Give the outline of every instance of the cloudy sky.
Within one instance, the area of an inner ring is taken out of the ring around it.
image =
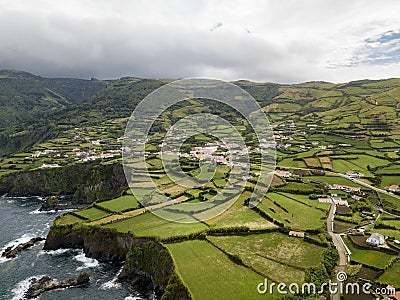
[[[400,77],[400,0],[299,0],[229,1],[195,0],[191,1],[91,0],[62,1],[18,0],[0,0],[0,69],[18,69],[49,77],[116,78],[127,75],[152,78],[165,77],[179,78],[196,76],[217,78],[229,80],[244,79],[285,83],[292,83],[316,80],[339,82],[367,78],[372,79]]]

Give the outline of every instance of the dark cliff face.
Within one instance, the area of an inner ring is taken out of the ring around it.
[[[128,283],[136,287],[140,287],[145,290],[151,293],[154,291],[158,299],[191,299],[190,295],[188,291],[174,271],[175,267],[172,259],[167,249],[156,240],[149,238],[141,238],[107,229],[101,227],[87,226],[57,226],[53,225],[48,235],[44,246],[44,250],[55,250],[61,248],[78,248],[83,249],[86,254],[102,262],[125,262],[124,268],[119,277],[119,279]]]
[[[0,194],[7,194],[10,196],[34,196],[72,195],[75,203],[90,203],[96,200],[104,200],[114,198],[120,195],[127,187],[126,181],[122,165],[117,163],[113,164],[105,165],[96,162],[80,163],[59,168],[45,169],[23,172],[13,173],[0,178]]]

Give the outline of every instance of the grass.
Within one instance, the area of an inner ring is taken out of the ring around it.
[[[303,162],[305,161],[296,161],[292,159],[294,158],[285,158],[276,164],[279,166],[294,167],[298,167],[305,168],[306,166],[307,165]]]
[[[391,185],[395,185],[393,184],[399,185],[400,183],[400,176],[393,175],[391,176],[381,176],[381,180],[382,178],[380,185],[383,188],[385,188]],[[400,172],[400,169],[399,170]]]
[[[304,160],[308,168],[316,168],[321,167],[321,164],[319,159],[317,158],[305,158]]]
[[[400,219],[396,220],[386,220],[382,221],[382,224],[392,226],[399,230],[400,230]]]
[[[283,223],[292,229],[303,230],[324,228],[325,224],[326,212],[324,212],[311,206],[296,201],[284,195],[273,193],[267,193],[266,197],[262,201],[258,206],[261,210],[265,212],[273,218]]]
[[[281,193],[279,194],[283,195],[288,198],[292,198],[303,203],[307,205],[310,205],[316,208],[328,211],[330,207],[330,204],[328,203],[321,203],[317,200],[311,200],[308,195],[295,194],[287,193]]]
[[[396,164],[394,164],[392,165],[386,167],[380,168],[376,171],[377,174],[384,175],[400,175],[400,165]]]
[[[114,228],[121,232],[130,232],[137,236],[153,236],[158,237],[163,239],[174,236],[180,236],[198,232],[206,230],[208,227],[202,223],[194,223],[188,224],[169,221],[164,219],[157,216],[152,213],[147,213],[128,219],[105,225],[105,227],[110,228]]]
[[[234,263],[222,252],[206,241],[193,240],[179,243],[169,244],[166,245],[172,256],[176,266],[177,271],[184,283],[188,288],[194,299],[198,300],[219,299],[271,299],[274,297],[268,294],[264,295],[257,294],[257,285],[265,279],[249,269]]]
[[[391,285],[398,288],[400,287],[400,275],[399,277],[400,271],[400,260],[398,260],[391,266],[378,278],[378,282],[379,282]]]
[[[342,238],[348,247],[351,252],[352,253],[350,257],[352,261],[368,266],[374,267],[380,269],[385,269],[397,256],[389,254],[380,251],[374,250],[367,250],[355,248],[350,240],[346,237]]]
[[[81,210],[74,212],[74,214],[91,221],[97,220],[105,217],[109,215],[109,213],[105,211],[95,207],[91,207],[83,210]]]
[[[374,228],[374,230],[373,231],[381,234],[385,236],[392,237],[398,240],[400,240],[400,232],[399,230],[385,229],[378,228]]]
[[[318,182],[330,184],[335,184],[353,186],[358,186],[350,180],[342,177],[336,176],[307,176],[302,178]]]
[[[254,211],[243,205],[245,199],[251,196],[251,192],[246,191],[241,194],[232,206],[227,210],[218,216],[205,222],[212,227],[218,228],[229,227],[236,227],[245,226],[251,229],[263,229],[275,227],[276,225],[262,217]]]
[[[284,282],[288,283],[293,282],[302,283],[304,280],[304,269],[308,267],[318,265],[324,248],[313,244],[307,243],[302,239],[290,237],[288,235],[276,232],[270,233],[239,236],[209,236],[208,239],[229,253],[239,256],[245,264],[252,267],[262,274],[276,282]]]
[[[334,172],[335,171],[344,174],[348,171],[351,170],[362,173],[366,176],[371,177],[373,177],[373,174],[367,170],[357,165],[351,160],[333,159],[332,164]]]
[[[68,213],[67,213],[56,219],[54,223],[57,225],[67,225],[84,222],[84,220],[75,215]]]
[[[315,187],[311,185],[305,183],[299,182],[288,182],[285,186],[279,187],[278,190],[287,191],[302,191],[313,192],[315,189]]]
[[[108,209],[115,212],[121,212],[135,209],[139,207],[139,204],[136,198],[132,195],[124,195],[120,197],[115,199],[114,199],[97,203],[98,206]]]

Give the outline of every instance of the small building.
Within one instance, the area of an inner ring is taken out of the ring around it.
[[[373,217],[376,215],[372,212],[368,211],[362,211],[362,215]]]
[[[305,237],[305,233],[304,232],[294,231],[290,231],[289,233],[289,237],[290,236],[296,237],[303,238]]]
[[[400,192],[400,187],[397,185],[392,185],[390,186],[386,189],[390,192]]]
[[[280,170],[279,170],[275,172],[276,175],[280,177],[288,178],[292,176],[292,173],[288,171]]]
[[[39,168],[56,168],[61,167],[57,164],[49,164],[43,163],[41,167]]]
[[[396,290],[393,286],[389,285],[387,285],[386,288],[386,293],[388,296],[395,295],[396,291]]]
[[[385,243],[385,239],[384,236],[378,233],[372,233],[371,235],[366,241],[369,245],[376,246],[383,245]]]
[[[318,201],[321,203],[332,203],[332,202],[331,198],[327,197],[325,198],[318,198]]]
[[[364,174],[362,173],[357,172],[350,170],[346,172],[346,175],[351,178],[360,178],[364,177]]]
[[[356,201],[358,201],[362,199],[363,199],[363,197],[356,195],[352,195],[351,198]]]
[[[344,200],[339,197],[332,197],[332,200],[335,205],[344,206],[349,206],[347,200]]]
[[[396,291],[396,292],[388,296],[388,299],[395,300],[400,300],[400,291]]]

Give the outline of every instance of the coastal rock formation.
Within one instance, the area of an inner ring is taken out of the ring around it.
[[[17,254],[18,253],[23,250],[33,246],[36,243],[45,239],[42,237],[37,237],[30,239],[28,242],[24,243],[22,243],[14,247],[15,246],[13,246],[6,248],[2,254],[2,257],[11,258],[15,258]]]
[[[191,299],[190,294],[174,271],[175,267],[172,259],[167,249],[160,243],[156,239],[135,237],[128,233],[121,233],[114,230],[92,226],[60,226],[52,225],[44,246],[44,250],[55,250],[61,248],[76,248],[83,249],[86,254],[102,262],[125,262],[123,270],[119,276],[119,280],[126,282],[136,287],[140,287],[150,293],[155,293],[158,299]]]
[[[43,293],[51,290],[70,287],[82,285],[88,283],[90,278],[88,273],[84,272],[77,277],[68,279],[61,281],[57,281],[48,276],[44,276],[38,280],[32,278],[31,285],[25,294],[25,298],[30,299],[35,298],[39,296]]]
[[[10,196],[48,196],[67,195],[72,196],[73,204],[89,204],[96,200],[105,200],[114,198],[120,195],[127,187],[123,166],[117,163],[105,165],[96,161],[94,162],[70,165],[64,167],[17,172],[6,175],[0,178],[0,195],[7,194]]]

